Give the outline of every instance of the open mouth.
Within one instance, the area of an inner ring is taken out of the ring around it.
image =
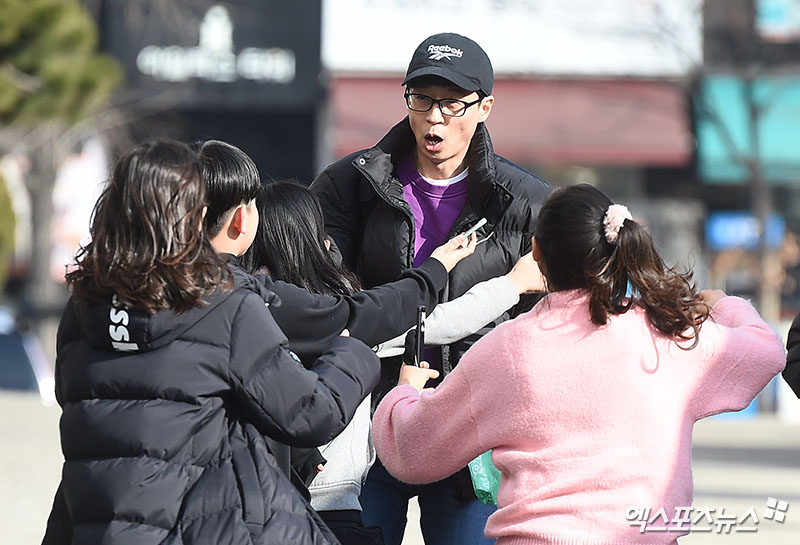
[[[444,140],[439,136],[432,134],[425,134],[425,147],[430,151],[434,151],[438,150]]]

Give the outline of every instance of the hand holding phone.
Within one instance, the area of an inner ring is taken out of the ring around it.
[[[416,333],[414,345],[414,359],[413,364],[418,367],[420,366],[420,362],[423,361],[424,342],[425,325],[426,309],[426,305],[419,305],[417,312],[417,316]]]
[[[423,366],[419,367],[403,364],[401,367],[398,379],[398,385],[408,384],[412,386],[417,390],[421,392],[428,390],[426,386],[429,380],[439,378],[439,371],[429,368],[428,363],[423,361]]]

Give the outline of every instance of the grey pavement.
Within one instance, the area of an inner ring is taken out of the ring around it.
[[[33,545],[41,542],[55,491],[59,481],[62,461],[58,432],[58,420],[61,411],[58,406],[43,406],[37,393],[18,393],[0,390],[0,545]]]
[[[693,457],[695,492],[694,508],[724,508],[724,512],[742,518],[752,507],[759,520],[756,532],[736,532],[734,526],[729,534],[713,531],[705,533],[694,532],[680,541],[681,545],[732,545],[747,544],[800,545],[800,423],[789,424],[772,417],[752,418],[711,418],[696,424]],[[40,543],[54,493],[58,483],[62,461],[58,436],[59,407],[43,407],[36,395],[0,391],[0,545],[32,545]],[[403,545],[421,545],[416,504],[409,508],[409,525]],[[778,522],[777,510],[770,519],[764,517],[768,498],[788,502],[784,522]]]

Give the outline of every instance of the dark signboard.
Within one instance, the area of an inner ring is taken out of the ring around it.
[[[101,4],[100,20],[102,48],[122,61],[126,70],[128,92],[157,104],[173,104],[185,107],[239,108],[246,107],[277,107],[306,108],[314,105],[322,97],[320,52],[321,0],[229,0],[217,2],[208,0],[107,0]]]

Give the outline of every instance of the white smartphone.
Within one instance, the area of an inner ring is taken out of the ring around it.
[[[487,219],[483,216],[477,223],[467,230],[464,234],[468,237],[470,236],[480,228],[487,223]]]

